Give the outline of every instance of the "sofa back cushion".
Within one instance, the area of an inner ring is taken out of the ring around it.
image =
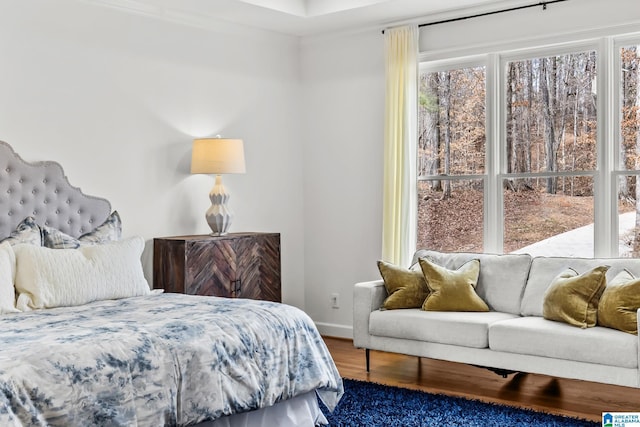
[[[611,281],[617,274],[626,269],[636,277],[640,277],[640,259],[622,258],[582,258],[560,257],[535,257],[532,262],[529,276],[522,301],[520,314],[524,316],[543,316],[543,304],[545,292],[555,277],[564,270],[570,268],[581,274],[598,266],[607,265],[610,267],[606,275],[607,281]]]
[[[491,310],[519,315],[520,309],[520,303],[532,260],[531,256],[527,254],[517,254],[497,255],[493,254],[440,252],[428,250],[418,250],[414,255],[414,263],[420,258],[428,258],[433,262],[450,270],[456,270],[471,259],[478,259],[480,263],[480,269],[476,292],[487,304]]]

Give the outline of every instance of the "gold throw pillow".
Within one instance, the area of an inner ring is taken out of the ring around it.
[[[418,269],[411,268],[407,269],[382,261],[378,261],[378,267],[382,277],[388,295],[381,308],[388,309],[419,308],[423,303],[429,292],[422,272]]]
[[[628,270],[623,270],[609,283],[607,283],[599,302],[597,314],[597,321],[598,325],[616,329],[632,334],[638,334],[637,323],[637,311],[640,307],[640,279],[634,277]]]
[[[597,318],[598,303],[606,284],[606,273],[610,266],[600,266],[581,274],[570,268],[556,276],[544,294],[543,307],[543,315],[544,319],[559,321],[583,328],[595,327]]]
[[[480,270],[480,262],[476,259],[468,261],[456,270],[450,270],[434,263],[426,258],[420,258],[419,262],[430,292],[422,306],[422,310],[435,311],[471,311],[484,312],[489,311],[489,307],[475,292]]]

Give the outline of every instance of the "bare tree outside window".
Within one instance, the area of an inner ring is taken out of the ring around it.
[[[506,137],[507,174],[539,174],[523,179],[507,179],[504,188],[504,251],[537,251],[533,244],[594,223],[593,178],[575,175],[570,172],[596,170],[596,126],[597,120],[596,95],[593,83],[596,78],[596,53],[590,51],[577,53],[509,62],[507,66]],[[577,244],[583,246],[578,253],[585,256],[593,256],[593,228],[585,228]],[[565,249],[559,240],[554,249],[549,248],[548,255],[561,255]],[[547,172],[553,173],[545,177],[539,175]]]
[[[594,211],[596,178],[604,166],[598,164],[598,134],[597,51],[587,50],[563,54],[500,62],[505,69],[499,74],[502,90],[500,124],[505,131],[492,133],[504,136],[504,141],[486,141],[486,66],[476,66],[430,71],[426,68],[419,74],[418,149],[418,247],[438,250],[483,252],[484,205],[490,200],[502,200],[502,205],[492,210],[502,213],[503,252],[528,252],[538,255],[569,255],[594,256]],[[640,46],[630,45],[619,49],[620,74],[620,140],[616,149],[619,154],[614,167],[605,165],[605,170],[618,184],[617,202],[619,231],[619,255],[640,257],[640,142]],[[487,148],[491,148],[499,164],[488,172],[486,165]],[[500,192],[499,197],[489,197],[486,185],[488,178]],[[561,243],[571,241],[572,248]],[[554,249],[548,242],[556,242]],[[615,142],[603,141],[605,145]]]
[[[621,111],[619,161],[619,169],[629,171],[640,171],[640,46],[627,46],[620,49],[621,73]],[[638,175],[621,175],[618,181],[619,216],[620,252],[623,256],[632,257],[640,257],[640,187],[638,183]]]
[[[418,246],[442,250],[460,250],[482,252],[483,198],[482,180],[465,178],[485,174],[485,67],[471,67],[437,72],[421,72],[419,78],[420,92],[418,118],[419,122],[418,141],[418,172],[419,176],[418,199]],[[461,179],[448,179],[453,176]]]

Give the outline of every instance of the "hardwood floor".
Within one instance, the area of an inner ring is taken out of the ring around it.
[[[342,377],[379,383],[430,392],[458,396],[490,402],[528,408],[549,413],[577,417],[601,422],[601,412],[640,412],[640,389],[575,380],[563,379],[534,374],[519,374],[511,375],[506,379],[485,369],[462,364],[375,351],[371,351],[370,361],[370,374],[365,371],[365,350],[354,348],[351,340],[328,337],[324,338]]]

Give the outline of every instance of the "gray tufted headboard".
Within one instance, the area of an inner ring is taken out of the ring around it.
[[[0,240],[8,236],[25,217],[33,216],[38,224],[51,226],[71,236],[76,237],[88,232],[104,222],[111,212],[111,206],[108,200],[83,194],[80,188],[71,186],[59,163],[49,161],[30,163],[24,161],[6,142],[0,141]]]

